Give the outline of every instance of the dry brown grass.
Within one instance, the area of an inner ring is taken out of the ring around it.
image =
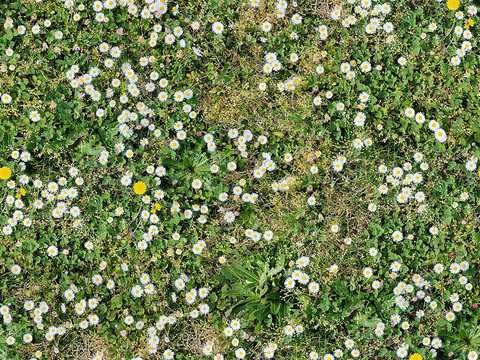
[[[108,349],[108,344],[103,337],[95,336],[87,336],[82,335],[82,332],[79,332],[75,342],[69,342],[66,344],[66,348],[60,350],[63,351],[67,354],[71,354],[71,359],[82,360],[90,360],[96,356],[98,352],[103,352],[103,359],[113,359]],[[57,357],[52,357],[52,359],[57,359]]]
[[[215,327],[211,325],[211,314],[206,319],[207,321],[191,322],[191,326],[185,328],[171,339],[169,340],[174,340],[176,344],[180,345],[179,350],[187,351],[200,357],[204,356],[203,349],[209,341],[213,342],[213,353],[224,353],[226,344],[222,340],[218,338],[219,333]]]
[[[298,2],[298,7],[302,9],[304,14],[310,15],[314,15],[319,17],[322,19],[329,19],[331,11],[333,10],[335,6],[341,5],[345,1],[341,0],[307,0]]]

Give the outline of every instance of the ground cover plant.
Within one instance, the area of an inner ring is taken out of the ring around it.
[[[181,359],[477,359],[480,352],[479,267],[479,190],[480,96],[478,39],[479,4],[473,0],[341,0],[266,1],[202,0],[194,1],[140,0],[12,0],[0,2],[0,259],[0,359],[120,359],[124,360]]]

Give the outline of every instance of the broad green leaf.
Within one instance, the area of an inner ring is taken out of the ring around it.
[[[255,274],[247,270],[240,265],[238,264],[233,263],[231,266],[232,270],[237,274],[244,278],[245,279],[250,282],[255,282],[255,283],[259,282],[259,280],[260,278]]]

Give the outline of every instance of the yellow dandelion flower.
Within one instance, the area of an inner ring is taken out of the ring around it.
[[[135,194],[139,194],[140,195],[145,193],[146,189],[146,184],[144,182],[140,181],[141,182],[136,182],[134,185],[134,190]]]
[[[5,166],[5,167],[0,168],[0,179],[6,180],[10,178],[11,174],[11,170],[10,168]]]
[[[412,360],[422,360],[422,356],[420,354],[416,353],[414,354],[412,354],[409,359]]]
[[[157,210],[160,210],[161,209],[161,205],[159,203],[155,203],[153,207],[150,211],[150,212],[155,214]]]
[[[447,0],[447,8],[450,10],[457,10],[459,8],[460,2],[459,0]]]

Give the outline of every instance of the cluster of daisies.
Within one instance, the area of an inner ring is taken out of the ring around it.
[[[207,287],[203,287],[199,289],[192,288],[188,291],[187,291],[185,295],[185,300],[188,305],[194,304],[198,294],[199,299],[205,299],[209,294]],[[179,278],[174,281],[175,288],[179,291],[185,290],[189,277],[185,273],[181,273]],[[177,302],[177,295],[175,292],[171,294],[172,301]]]
[[[269,74],[273,71],[277,72],[282,69],[282,63],[277,58],[277,54],[270,52],[265,55],[265,63],[262,69],[265,74]],[[277,83],[277,89],[280,91],[293,91],[300,83],[301,79],[297,76],[282,82]],[[280,19],[285,17],[288,6],[287,2],[283,0],[279,0],[276,4],[276,17]],[[220,22],[217,21],[212,24],[212,31],[216,34],[221,34],[224,30],[224,25]],[[291,18],[291,24],[295,26],[302,24],[303,17],[298,13],[294,13]],[[273,27],[269,21],[266,21],[261,24],[260,28],[265,34],[271,31]],[[294,63],[299,60],[299,55],[296,53],[290,53],[289,58],[290,62]],[[254,8],[258,8],[260,4],[260,0],[251,0],[250,5]],[[259,84],[259,88],[262,92],[267,89],[267,85],[264,81]],[[293,40],[298,40],[298,35],[296,32],[292,32],[289,37]],[[262,37],[261,40],[266,43],[267,39]]]
[[[101,100],[102,96],[101,91],[96,90],[92,82],[93,79],[101,75],[100,69],[96,67],[90,67],[89,72],[81,75],[76,76],[79,73],[80,69],[78,65],[72,65],[70,69],[66,73],[66,77],[70,82],[70,86],[74,89],[79,89],[83,85],[83,91],[90,96],[91,101],[97,102]],[[119,53],[121,49],[117,48],[113,49]]]
[[[294,289],[297,283],[304,285],[307,285],[308,290],[310,294],[316,294],[320,289],[319,283],[314,281],[310,281],[310,276],[306,273],[300,270],[306,267],[310,264],[310,258],[305,256],[301,256],[295,263],[297,269],[293,270],[290,275],[285,279],[284,284],[285,288],[290,290]]]
[[[435,338],[430,341],[430,338],[426,337],[423,342],[428,341],[428,344],[431,344],[430,354],[433,359],[437,356],[437,349],[440,349],[442,346],[442,340],[438,338]],[[402,343],[400,347],[397,349],[396,353],[398,357],[402,359],[407,357],[408,355],[408,351],[410,347],[410,345],[405,343]]]
[[[244,202],[255,203],[258,198],[258,194],[244,192],[243,188],[248,182],[244,179],[239,179],[239,185],[232,188],[233,197],[226,192],[221,192],[218,196],[218,200],[223,203],[230,199],[236,200],[240,198]],[[242,156],[247,157],[246,144],[254,138],[252,132],[248,130],[243,130],[243,135],[239,135],[238,130],[234,129],[230,129],[228,134],[231,139],[235,139]],[[187,209],[182,212],[186,220],[192,218],[195,212],[201,212],[198,222],[203,224],[207,222],[208,205],[201,206],[194,204],[191,209]],[[147,165],[146,171],[148,175],[154,177],[154,185],[159,187],[162,183],[162,178],[166,175],[167,169],[162,166]],[[260,168],[254,171],[260,172],[256,178],[262,177],[265,172],[274,170],[276,166],[269,153],[262,153],[264,159]],[[158,230],[156,226],[150,226],[148,233],[143,233],[143,240],[139,248],[145,249],[146,245],[145,241],[149,242]],[[203,138],[209,151],[214,151],[216,148],[213,132],[205,134]],[[156,224],[159,220],[158,216],[154,213],[150,214],[148,208],[141,212],[141,218]],[[120,183],[125,187],[129,187],[132,183],[133,173],[128,171],[120,178]],[[223,217],[225,222],[230,223],[234,222],[239,213],[235,211],[225,211]],[[186,132],[182,130],[183,124],[179,121],[174,124],[174,127],[177,131],[177,138],[186,138]],[[201,190],[205,182],[198,178],[194,178],[191,183],[192,190]],[[158,201],[164,199],[166,193],[162,190],[157,188],[153,192],[153,197]],[[204,242],[199,242],[193,246],[194,253],[199,254],[205,245]],[[237,167],[236,162],[232,161],[226,164],[226,171],[235,171]],[[255,147],[267,143],[267,138],[262,135],[258,137]],[[217,174],[220,170],[220,166],[214,163],[210,167],[210,174]],[[281,189],[285,189],[287,185],[293,184],[293,178],[290,178],[278,185]],[[152,198],[148,195],[144,195],[141,199],[144,204],[151,204]],[[180,205],[175,201],[170,210],[180,212]],[[122,151],[125,147],[123,143],[117,143],[115,146],[117,152]],[[116,216],[122,216],[124,213],[123,207],[119,207],[116,211]],[[288,163],[292,158],[291,154],[287,154],[286,158]],[[133,154],[133,150],[126,150],[127,157],[130,157],[129,152]],[[160,204],[156,203],[157,211],[161,208]],[[112,222],[113,218],[110,216],[108,222]],[[183,133],[182,137],[178,133]]]
[[[458,66],[461,64],[462,60],[472,48],[472,43],[469,41],[473,39],[473,35],[469,28],[469,27],[474,25],[475,21],[471,18],[477,14],[478,10],[476,5],[470,4],[472,5],[465,6],[465,12],[460,10],[455,12],[455,19],[460,20],[459,25],[455,26],[452,35],[453,39],[459,40],[463,38],[464,40],[461,45],[455,49],[455,55],[450,59],[450,63],[454,66]],[[471,16],[470,18],[466,19],[465,15]],[[461,25],[464,20],[465,22],[464,26]],[[467,72],[468,76],[469,76],[468,70]]]
[[[161,342],[157,332],[164,330],[167,326],[171,326],[177,323],[177,321],[183,318],[184,314],[182,310],[178,310],[170,315],[160,315],[157,322],[152,326],[147,328],[148,342],[148,350],[149,354],[153,354],[157,353],[158,344]],[[137,298],[141,297],[144,293],[155,294],[155,286],[150,283],[151,280],[149,275],[145,273],[140,276],[140,280],[143,286],[137,285],[132,288],[131,292],[133,297]],[[188,307],[194,304],[197,298],[204,299],[209,295],[208,289],[204,287],[199,289],[193,288],[185,292],[185,301]],[[134,317],[126,310],[125,313],[124,323],[128,326],[132,326],[137,330],[141,330],[145,327],[145,323],[141,320],[135,321]],[[189,312],[189,316],[194,319],[201,315],[207,315],[210,311],[209,305],[205,303],[201,303]],[[189,279],[187,275],[182,273],[179,278],[174,281],[174,285],[178,291],[185,290]],[[203,348],[205,355],[211,355],[213,347],[213,342],[210,342]],[[170,349],[166,349],[162,355],[167,359],[172,359],[175,353]],[[178,302],[177,292],[171,293],[171,299],[174,303]],[[240,326],[237,319],[234,323],[235,328]],[[167,336],[163,342],[168,342]]]
[[[223,331],[223,333],[226,337],[230,337],[234,335],[236,333],[235,332],[239,331],[241,327],[241,322],[238,320],[240,319],[233,319],[232,321],[231,319],[229,326],[226,326]],[[238,345],[238,342],[236,342],[231,344],[235,346]],[[239,339],[233,338],[237,340]]]
[[[284,332],[286,336],[292,336],[296,334],[301,334],[304,332],[304,328],[301,324],[295,326],[295,327],[291,325],[288,325],[284,327]]]
[[[447,136],[445,130],[442,129],[437,121],[433,120],[431,120],[428,124],[428,128],[432,131],[434,132],[435,137],[439,142],[443,143],[447,140]],[[415,110],[412,108],[406,108],[404,113],[407,118],[414,118],[415,116],[415,121],[419,124],[423,124],[425,121],[425,116],[421,113],[415,113]]]
[[[176,324],[177,320],[183,317],[183,312],[179,310],[174,314],[167,315],[160,315],[157,321],[154,326],[147,328],[148,344],[148,353],[153,354],[157,353],[158,347],[159,342],[160,344],[160,339],[156,332],[165,329],[167,325],[172,325]],[[128,315],[124,318],[124,322],[127,326],[131,326],[138,330],[142,330],[145,325],[143,321],[135,321],[133,316],[127,314]],[[174,351],[170,349],[166,349],[162,355],[167,359],[174,359]],[[164,337],[164,342],[168,342],[168,338]]]
[[[460,47],[455,50],[455,55],[450,60],[451,65],[456,67],[461,64],[462,60],[472,48],[472,44],[469,40],[473,39],[473,35],[469,28],[469,27],[474,25],[475,21],[471,18],[477,14],[478,10],[477,6],[472,4],[465,7],[465,12],[461,10],[455,12],[455,18],[459,20],[464,21],[465,25],[463,27],[460,25],[455,26],[446,36],[450,35],[452,32],[452,37],[451,41],[456,40],[464,39]],[[428,32],[435,33],[438,29],[437,23],[430,23],[428,27]],[[420,36],[422,40],[427,38],[427,34],[423,31]],[[464,76],[468,78],[471,73],[467,70]],[[435,35],[435,39],[438,39],[438,35]],[[466,15],[471,16],[469,19]]]
[[[270,52],[265,55],[265,58],[266,62],[263,68],[264,73],[269,74],[273,71],[277,72],[278,71],[282,68],[282,64],[281,63],[277,58],[277,54]]]
[[[125,139],[130,139],[134,133],[134,130],[140,130],[146,128],[157,138],[161,136],[162,131],[153,124],[150,119],[155,115],[155,111],[142,102],[138,102],[135,107],[136,111],[131,111],[125,108],[117,117],[119,134]],[[95,67],[90,68],[89,72],[77,78],[74,78],[79,69],[78,65],[73,65],[66,75],[68,79],[71,79],[71,86],[77,88],[81,85],[85,85],[83,89],[85,93],[90,95],[92,101],[100,101],[102,95],[91,83],[93,78],[100,75],[100,70]],[[120,66],[126,78],[129,82],[127,86],[127,90],[132,97],[136,98],[142,94],[142,91],[138,88],[137,84],[139,77],[133,69],[130,63],[126,62]],[[145,85],[145,90],[147,94],[155,91],[156,86],[154,81],[158,81],[157,85],[162,89],[166,89],[169,83],[168,79],[164,78],[159,79],[159,74],[155,71],[151,71],[149,75],[149,81]],[[119,78],[114,78],[110,81],[113,89],[109,87],[105,89],[106,97],[109,101],[109,107],[114,108],[117,106],[116,100],[111,99],[115,93],[114,89],[122,87],[122,82]],[[182,91],[174,91],[173,98],[176,102],[180,102],[193,98],[193,92],[190,88]],[[177,133],[176,139],[170,143],[170,148],[177,149],[179,146],[179,141],[186,139],[186,134],[180,123]],[[120,50],[115,47],[111,47],[106,43],[99,44],[100,52],[106,53],[110,48],[110,54],[114,57],[120,57]],[[126,149],[122,141],[115,144],[115,152],[122,153],[125,149],[125,156],[128,158],[134,155],[133,149]],[[197,114],[192,110],[192,106],[188,104],[183,104],[183,110],[190,118],[194,119]],[[170,95],[165,91],[160,91],[157,96],[159,101],[164,102],[168,100]],[[156,60],[152,55],[150,58],[144,57],[140,58],[140,65],[145,66]],[[130,98],[125,94],[121,94],[118,100],[121,104],[127,104]],[[107,111],[99,107],[96,111],[96,116],[100,118],[107,115]],[[144,147],[149,144],[149,139],[144,137],[139,140],[140,145]],[[105,67],[110,68],[114,64],[112,59],[105,59]],[[109,160],[102,156],[99,161],[102,165],[106,164]],[[129,123],[134,123],[133,127],[129,126]],[[78,96],[83,96],[81,92]]]
[[[271,172],[271,171],[275,170],[276,166],[276,164],[271,158],[271,154],[267,153],[263,153],[262,155],[263,159],[262,164],[257,168],[253,170],[253,176],[258,179],[262,178],[267,171]],[[262,143],[266,143],[266,137],[262,136],[261,136],[259,140],[264,142]]]
[[[277,182],[272,182],[271,187],[274,192],[281,191],[286,191],[290,190],[290,186],[293,186],[295,183],[295,178],[291,176],[289,176]],[[290,156],[290,154],[286,154],[286,156]]]
[[[265,231],[263,234],[262,236],[262,234],[252,229],[246,229],[245,232],[245,236],[255,242],[258,242],[262,237],[263,236],[263,239],[269,241],[273,239],[273,232],[270,230]]]
[[[309,354],[309,358],[312,360],[318,360],[322,358],[324,360],[332,360],[342,358],[344,357],[344,350],[337,348],[332,354],[327,353],[321,358],[317,351],[311,351]],[[345,348],[345,352],[349,352],[352,357],[356,358],[360,356],[360,352],[359,350],[355,348],[355,343],[352,339],[348,339],[344,342]]]
[[[32,181],[28,175],[21,175],[17,178],[18,183],[14,180],[10,180],[6,182],[7,188],[13,191],[17,190],[17,195],[9,194],[5,196],[5,200],[6,208],[12,210],[11,217],[7,219],[7,224],[3,226],[2,231],[4,235],[11,235],[16,227],[20,222],[27,228],[31,227],[33,221],[25,214],[31,207],[37,212],[45,207],[44,199],[47,203],[47,207],[51,208],[51,215],[53,219],[58,219],[68,216],[72,218],[74,227],[81,226],[82,219],[80,218],[81,212],[79,206],[71,206],[71,202],[78,196],[78,187],[82,186],[84,182],[83,178],[79,176],[79,170],[72,166],[69,171],[70,180],[62,176],[56,181],[51,181],[46,185],[38,178]],[[30,186],[41,194],[41,198],[35,199],[28,208],[22,198],[27,192],[25,187],[29,188]],[[13,159],[22,159],[22,169],[25,170],[25,162],[30,161],[31,155],[27,152],[13,151],[11,155]],[[53,246],[46,251],[49,256],[56,256],[56,247]],[[16,245],[21,247],[21,241]]]
[[[418,212],[426,211],[426,205],[422,203],[426,200],[426,194],[422,191],[418,191],[414,192],[424,179],[421,172],[412,173],[414,165],[407,161],[400,167],[393,167],[388,175],[388,168],[385,164],[381,164],[378,168],[378,172],[383,175],[385,175],[385,180],[386,184],[379,185],[378,192],[382,195],[389,193],[389,184],[395,188],[403,185],[400,191],[397,195],[396,199],[399,204],[405,204],[410,199],[414,200],[420,204],[418,210]],[[422,172],[428,171],[429,167],[427,162],[423,161],[424,157],[422,153],[416,152],[413,156],[415,163],[419,164],[419,167]],[[394,241],[399,241],[402,239],[395,236]]]
[[[357,138],[353,140],[353,145],[354,149],[360,150],[364,147],[367,148],[373,145],[373,142],[371,138],[367,138],[363,139]],[[354,119],[354,125],[357,127],[363,127],[365,124],[366,116],[364,112],[360,111],[356,115]],[[359,109],[363,110],[368,102],[370,96],[367,92],[363,92],[359,95],[359,99],[360,104],[358,105]],[[341,72],[347,71],[347,75],[349,74],[354,77],[356,72],[350,70],[350,63],[346,62],[341,64]],[[338,112],[342,112],[344,116],[346,113],[345,108],[345,104],[342,102],[337,102],[335,107]],[[322,103],[322,99],[320,96],[316,96],[313,101],[315,106],[320,106]],[[331,99],[333,97],[333,93],[331,91],[326,91],[325,96],[327,99]],[[368,62],[365,62],[360,65],[369,69],[367,70],[370,71],[370,65]],[[341,167],[337,165],[333,167],[335,171],[341,171]],[[325,114],[326,119],[330,119],[330,114]],[[379,130],[383,129],[380,126]],[[352,62],[354,65],[355,63],[353,60]]]
[[[155,354],[160,340],[156,332],[164,330],[166,326],[176,324],[178,320],[184,317],[182,310],[178,310],[170,315],[160,315],[157,322],[152,326],[147,328],[148,342],[148,350],[149,354]],[[132,287],[131,293],[134,298],[140,298],[145,294],[156,294],[155,286],[151,282],[150,274],[144,273],[140,275],[140,281],[142,285],[136,285]],[[99,305],[100,301],[96,298],[87,299],[83,299],[75,304],[74,309],[76,315],[84,315],[88,309],[93,310]],[[193,288],[186,292],[185,297],[185,301],[189,306],[195,303],[197,296],[201,299],[206,298],[209,294],[208,289],[204,287],[197,290]],[[130,315],[127,309],[124,312],[124,323],[133,330],[143,330],[146,324],[141,320],[135,321],[134,316]],[[82,329],[86,329],[90,326],[98,325],[99,320],[98,316],[94,314],[89,314],[86,320],[80,321],[79,319],[78,327]],[[197,318],[200,314],[207,315],[210,311],[209,306],[205,303],[200,303],[198,307],[191,310],[189,314],[191,318]],[[78,290],[76,286],[72,284],[64,293],[64,297],[68,303],[73,301]],[[188,281],[188,276],[183,272],[174,284],[178,291],[184,290]],[[96,273],[91,280],[94,285],[99,286],[104,282],[102,275]],[[175,353],[168,348],[163,355],[168,359],[172,359]],[[115,286],[114,280],[108,280],[106,286],[108,290],[112,290]],[[178,300],[177,295],[174,291],[170,297],[175,304]],[[128,265],[124,263],[121,265],[122,271],[128,271]],[[64,313],[68,310],[64,303],[60,306]],[[122,330],[120,335],[125,336],[126,331]],[[66,328],[71,328],[73,325],[69,323]],[[106,269],[106,264],[101,268],[101,270]],[[48,332],[54,335],[53,331]],[[51,340],[47,334],[47,339]]]
[[[382,25],[381,23],[385,18],[388,15],[392,12],[392,6],[388,3],[379,4],[373,5],[371,0],[361,0],[357,6],[357,0],[347,0],[347,5],[353,5],[352,9],[346,11],[346,13],[350,15],[343,17],[342,14],[342,6],[338,5],[333,9],[330,15],[333,20],[341,22],[342,27],[347,28],[356,24],[358,20],[355,15],[351,14],[354,13],[358,15],[362,18],[370,17],[368,23],[364,26],[365,33],[370,35],[374,34],[379,30],[383,30],[388,35],[386,41],[388,42],[393,42],[394,36],[389,34],[393,32],[394,28],[393,24],[390,22],[386,22]],[[327,36],[321,36],[321,40],[325,40]]]
[[[434,285],[417,273],[411,276],[413,284],[402,281],[398,282],[393,289],[393,293],[395,296],[394,303],[399,310],[405,312],[402,316],[398,313],[391,314],[390,321],[393,327],[397,325],[404,331],[410,330],[410,325],[408,318],[410,314],[406,312],[409,308],[411,302],[417,303],[419,299],[424,301],[425,307],[424,311],[416,305],[415,318],[420,319],[428,315],[437,316],[435,312],[442,304],[445,311],[445,319],[450,322],[455,321],[456,315],[462,311],[463,305],[460,301],[460,297],[457,292],[452,292],[448,299],[447,303],[441,304],[439,300],[435,300],[427,292]],[[425,346],[431,346],[430,352],[432,357],[436,357],[436,350],[442,346],[442,341],[438,338],[431,339],[427,337],[421,342]],[[470,268],[468,261],[463,261],[460,263],[452,263],[449,267],[449,272],[453,275],[466,271]],[[472,284],[468,282],[468,278],[461,275],[458,279],[458,283],[468,291],[473,289]],[[385,326],[384,322],[379,322],[374,329],[374,334],[378,337],[383,337]],[[390,268],[393,272],[390,278],[395,279],[402,266],[398,261],[392,263]],[[408,344],[403,344],[397,351],[397,355],[401,358],[408,356]],[[445,270],[445,266],[440,263],[436,263],[433,269],[436,274],[442,274]],[[369,269],[367,271],[371,272],[373,270]],[[448,305],[449,301],[451,305]]]
[[[228,131],[228,137],[233,141],[237,148],[243,158],[247,158],[248,156],[247,147],[248,143],[252,142],[254,139],[254,135],[249,129],[245,129],[241,135],[236,128],[233,128]],[[260,135],[254,143],[254,147],[257,148],[261,145],[267,144],[268,140],[266,136]],[[271,155],[269,154],[263,153],[263,156],[266,162],[267,160],[271,161]],[[228,170],[236,170],[236,164],[234,168],[230,166],[227,166]],[[272,165],[273,169],[275,168],[275,165]]]
[[[147,294],[154,294],[156,293],[155,286],[151,283],[150,282],[150,278],[149,274],[145,273],[143,273],[140,277],[140,281],[142,285],[136,285],[132,287],[131,292],[132,296],[137,298],[141,297],[144,293]]]
[[[124,82],[114,76],[109,87],[103,89],[108,106],[113,110],[119,107],[117,100],[123,108],[131,102],[130,97],[134,99],[141,97],[152,99],[151,93],[158,89],[157,99],[161,102],[165,102],[171,98],[177,103],[181,103],[194,97],[191,89],[168,92],[169,80],[161,77],[157,71],[150,71],[147,79],[141,79],[148,65],[152,65],[157,59],[153,56],[142,56],[137,60],[141,71],[137,74],[132,64],[125,62],[120,65],[119,59],[122,55],[122,50],[117,46],[112,46],[103,41],[99,46],[100,55],[107,55],[102,61],[107,76],[119,66],[126,80],[126,89],[129,95],[119,91],[125,88]],[[78,97],[83,98],[85,94],[90,95],[90,100],[98,104],[95,113],[97,117],[101,118],[108,115],[108,111],[101,106],[103,99],[102,92],[95,87],[94,82],[100,84],[105,82],[105,76],[101,76],[101,70],[95,66],[91,67],[88,72],[81,75],[79,65],[73,65],[66,73],[66,77],[70,82],[71,87],[77,90]],[[155,116],[155,111],[143,102],[136,102],[136,110],[124,109],[117,117],[119,134],[129,140],[137,129],[148,128],[155,137],[160,137],[162,132],[151,122],[151,118]],[[151,2],[140,13],[143,19],[153,19],[153,12],[156,18],[160,18],[168,9],[166,2],[156,0]],[[158,38],[163,30],[170,31],[168,27],[160,24],[153,24],[149,44],[154,47]],[[172,44],[184,34],[182,26],[178,26],[165,35],[165,43]],[[111,9],[116,8],[116,2],[113,0],[103,3],[97,0],[93,5],[94,11],[101,15],[102,8]],[[120,153],[124,151],[127,158],[133,157],[134,153],[132,149],[125,149],[125,145],[120,140],[115,146],[115,152]],[[170,148],[178,149],[180,140],[185,139],[186,133],[179,128],[176,139],[170,142]],[[120,5],[128,6],[128,12],[134,16],[138,16],[139,9],[131,2],[122,0]],[[190,104],[183,104],[183,111],[193,120],[197,115]],[[138,139],[141,146],[149,145],[148,137],[143,137]],[[108,161],[108,156],[100,156],[98,160],[100,164],[105,165]],[[32,121],[37,121],[41,118],[39,114],[30,114]],[[178,5],[172,8],[173,15],[178,14]],[[191,24],[194,30],[199,29],[199,24],[196,22]],[[185,40],[181,39],[179,43],[181,47],[185,47]],[[70,0],[68,4],[67,8],[74,4]],[[117,92],[118,100],[112,99]],[[81,11],[85,7],[81,5]],[[165,67],[161,63],[160,68]],[[128,125],[135,122],[133,126]]]
[[[265,55],[265,60],[266,62],[263,66],[263,71],[265,74],[269,74],[273,71],[277,72],[281,70],[282,64],[277,58],[277,54],[270,52]],[[300,85],[301,78],[297,76],[295,76],[290,79],[277,83],[277,89],[282,92],[283,91],[292,91],[296,89],[296,86]],[[295,53],[291,53],[289,57],[290,62],[294,63],[298,61],[300,57]],[[263,82],[259,84],[259,90],[266,90],[267,87],[266,83]]]
[[[345,62],[340,65],[340,71],[345,74],[346,79],[354,79],[356,76],[356,72],[352,69],[357,66],[358,66],[361,72],[364,73],[368,73],[372,71],[372,66],[370,62],[368,61],[363,61],[359,66],[356,62],[356,61],[353,60],[349,62]],[[380,70],[381,68],[377,66],[374,70]],[[343,110],[343,108],[339,109],[336,110]]]
[[[42,321],[44,321],[43,316],[49,313],[50,308],[46,302],[41,301],[36,308],[33,300],[26,300],[23,305],[24,309],[30,314],[37,329],[44,332],[45,339],[50,342],[54,340],[55,336],[62,336],[66,334],[67,329],[71,329],[74,325],[70,322],[67,322],[57,327],[52,325],[47,329]],[[4,305],[0,307],[0,312],[3,316],[4,323],[8,324],[12,322],[13,315],[10,313],[10,309],[8,305]],[[32,333],[25,333],[22,338],[24,343],[31,343],[33,339]],[[6,340],[7,345],[12,345],[16,342],[14,336],[8,336]],[[51,323],[50,319],[46,322]],[[97,321],[98,323],[98,316]]]
[[[167,1],[159,0],[152,0],[146,1],[147,6],[143,7],[140,12],[138,6],[133,1],[125,0],[119,0],[117,5],[117,0],[106,0],[103,2],[97,0],[92,3],[92,8],[95,13],[95,20],[100,23],[104,22],[106,23],[111,20],[102,12],[105,10],[113,10],[118,6],[127,7],[127,11],[130,15],[144,19],[159,18],[168,11],[168,6]],[[64,5],[68,10],[74,7],[74,0],[64,0]],[[82,19],[82,15],[76,12],[73,16],[73,21],[79,21]],[[171,13],[174,15],[178,14],[179,10],[178,5],[176,5],[171,8]],[[81,4],[77,7],[79,11],[86,11],[85,4]],[[87,19],[83,21],[87,26],[91,21]],[[36,0],[36,2],[40,2],[43,0]]]
[[[265,358],[270,359],[274,357],[275,353],[275,351],[278,347],[279,346],[275,343],[271,342],[263,349],[263,353],[265,357]]]
[[[471,172],[476,170],[477,169],[477,165],[478,159],[476,156],[472,156],[465,164],[466,170]]]
[[[359,102],[358,107],[361,111],[365,108],[366,104],[369,100],[370,96],[367,92],[360,92],[358,99]],[[357,127],[363,127],[365,124],[366,116],[364,112],[360,111],[356,115],[354,119],[354,125]],[[349,63],[347,62],[341,64],[341,71],[348,70],[346,71],[350,72],[350,66],[357,63],[353,61]],[[322,99],[320,96],[316,96],[313,101],[314,105],[319,106],[322,104]],[[345,107],[343,103],[339,102],[336,106],[337,111],[343,111]],[[326,99],[330,99],[333,97],[333,93],[330,91],[326,91],[325,94]],[[366,145],[369,146],[371,145],[371,140],[367,139],[369,140],[365,140]],[[367,66],[364,62],[361,66]],[[323,73],[323,68],[324,67],[319,66],[322,68],[321,70]],[[316,71],[318,72],[318,66]]]

